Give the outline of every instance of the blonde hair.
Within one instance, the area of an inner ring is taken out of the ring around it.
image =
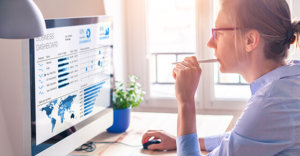
[[[291,43],[296,37],[299,38],[300,30],[300,21],[291,22],[291,17],[290,10],[286,0],[220,0],[222,8],[232,14],[237,27],[238,27],[242,34],[249,30],[253,29],[257,30],[260,34],[265,43],[264,48],[264,55],[267,59],[271,59],[277,61],[281,61],[287,57],[287,53]],[[298,45],[299,47],[299,40]]]

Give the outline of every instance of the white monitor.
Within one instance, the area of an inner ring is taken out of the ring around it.
[[[112,115],[106,112],[110,112],[111,102],[112,57],[113,48],[112,35],[112,18],[105,16],[59,19],[46,20],[46,34],[41,37],[31,39],[25,44],[24,48],[29,50],[29,67],[30,85],[29,89],[30,97],[31,137],[31,155],[65,155],[98,134],[102,132],[111,125]]]

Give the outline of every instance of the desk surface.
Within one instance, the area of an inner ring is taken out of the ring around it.
[[[130,126],[126,132],[119,134],[115,134],[104,132],[95,137],[91,141],[97,142],[116,141],[128,144],[133,145],[133,147],[120,144],[96,144],[96,150],[92,152],[73,152],[69,155],[76,156],[86,156],[90,155],[105,156],[139,156],[156,155],[171,156],[176,155],[176,151],[151,151],[142,149],[141,140],[143,134],[148,130],[164,130],[171,134],[176,136],[177,118],[177,114],[171,113],[155,113],[135,112],[131,112],[131,117]],[[227,115],[197,115],[197,126],[198,136],[201,137],[219,134],[225,132],[227,128],[232,120],[233,116]]]

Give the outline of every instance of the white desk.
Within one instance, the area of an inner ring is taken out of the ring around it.
[[[135,112],[131,112],[131,117],[130,126],[125,133],[117,134],[113,134],[105,132],[100,134],[91,140],[96,142],[111,141],[117,141],[132,145],[141,145],[138,147],[133,147],[127,146],[120,144],[96,144],[97,147],[95,151],[91,152],[73,152],[69,155],[76,156],[86,156],[90,155],[105,156],[137,156],[152,155],[175,156],[177,151],[151,151],[142,149],[141,140],[143,134],[148,130],[164,130],[176,136],[177,118],[177,114],[171,113],[155,113]],[[198,136],[200,137],[218,134],[225,132],[227,128],[232,120],[233,116],[227,115],[197,115],[197,126]]]

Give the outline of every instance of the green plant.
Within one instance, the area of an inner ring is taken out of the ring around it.
[[[145,93],[141,87],[140,83],[137,82],[138,78],[138,77],[134,75],[130,75],[129,77],[129,81],[126,86],[125,84],[121,82],[116,82],[116,86],[113,92],[113,109],[123,109],[127,108],[131,106],[133,108],[138,106],[142,101],[144,97]]]

